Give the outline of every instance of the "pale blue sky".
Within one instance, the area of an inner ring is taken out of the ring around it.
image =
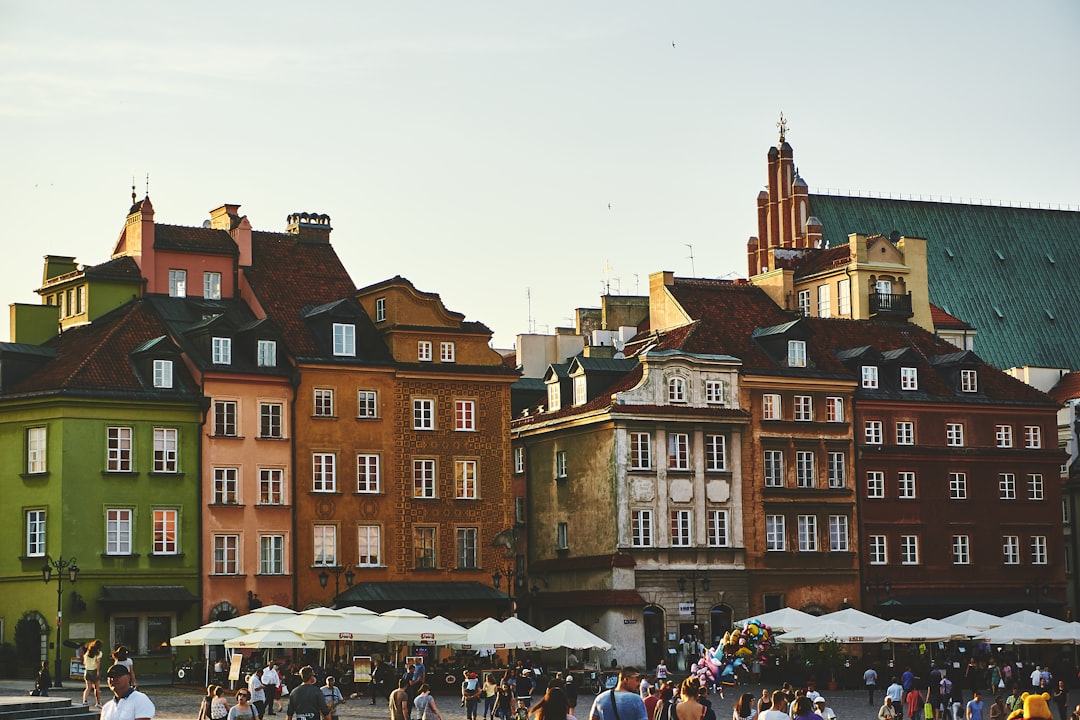
[[[6,258],[0,269],[0,301],[36,303],[44,253],[73,255],[87,265],[107,260],[129,206],[133,170],[141,198],[147,172],[158,222],[198,226],[222,202],[239,203],[257,230],[283,231],[290,211],[317,211],[331,215],[334,245],[359,286],[399,274],[442,296],[448,307],[491,326],[503,348],[528,327],[527,287],[537,332],[569,324],[575,307],[597,305],[609,263],[613,293],[647,292],[647,274],[665,269],[689,276],[692,270],[706,278],[745,274],[745,240],[756,231],[755,197],[766,181],[765,160],[783,110],[797,164],[812,189],[820,188],[1080,205],[1080,3],[1071,0],[1020,2],[434,2],[0,2],[0,202]]]

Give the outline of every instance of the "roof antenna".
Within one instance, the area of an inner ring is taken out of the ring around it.
[[[535,334],[535,327],[531,305],[531,287],[526,287],[527,299],[527,305],[528,311],[527,326],[529,334]]]
[[[132,200],[132,205],[136,204],[136,193],[135,176],[133,171],[132,176],[132,192],[131,196]]]
[[[611,276],[612,268],[609,261],[605,261],[604,270],[605,282],[604,280],[605,295],[610,295],[611,281]]]
[[[147,173],[146,176],[146,196],[148,199],[149,195],[149,173]]]
[[[691,277],[696,277],[696,272],[694,263],[693,244],[685,244],[685,246],[689,248],[690,253],[689,258],[691,262],[692,271],[691,272]]]

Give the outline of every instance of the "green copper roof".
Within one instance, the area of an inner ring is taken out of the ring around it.
[[[1076,270],[1080,269],[1080,212],[1070,211],[819,195],[810,195],[810,214],[821,219],[825,246],[846,244],[850,233],[891,235],[895,230],[901,235],[926,238],[930,301],[976,328],[974,351],[987,362],[1001,368],[1028,366],[1080,369],[1080,284]]]

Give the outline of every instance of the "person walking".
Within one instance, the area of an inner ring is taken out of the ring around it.
[[[419,687],[419,692],[413,702],[415,707],[420,714],[418,720],[430,720],[428,715],[433,715],[440,720],[444,719],[438,709],[434,699],[431,694],[430,684],[424,683]]]
[[[346,701],[340,689],[336,685],[336,680],[333,675],[328,674],[323,685],[320,690],[329,709],[331,720],[338,720],[337,707],[346,703]]]
[[[251,698],[250,692],[245,688],[240,688],[236,693],[236,704],[229,711],[227,720],[257,720],[257,710],[250,704]]]
[[[1052,699],[1058,710],[1059,720],[1068,720],[1068,715],[1069,695],[1064,680],[1059,680],[1055,689],[1052,695]]]
[[[638,692],[638,688],[640,681],[640,674],[637,669],[631,666],[627,666],[620,669],[617,685],[608,692],[604,692],[596,697],[589,714],[589,720],[647,720],[644,703]]]
[[[976,689],[973,694],[973,699],[967,703],[965,720],[987,720],[985,712],[985,705],[981,698],[980,690]]]
[[[310,665],[306,665],[300,669],[301,684],[289,694],[289,699],[286,711],[286,720],[292,720],[295,716],[299,720],[330,720],[331,712],[320,689],[315,684],[315,671]]]
[[[897,720],[896,708],[894,706],[893,699],[890,695],[886,695],[883,700],[883,703],[878,712],[878,720]]]
[[[220,686],[215,686],[210,708],[210,720],[224,720],[227,718],[230,708],[225,697],[225,689]]]
[[[130,652],[126,645],[117,644],[111,654],[114,664],[124,665],[128,668],[131,678],[130,680],[132,687],[137,687],[137,682],[134,671],[133,660],[130,656]]]
[[[115,697],[106,703],[101,709],[100,720],[151,720],[155,716],[156,710],[154,703],[143,693],[134,688],[132,684],[130,671],[127,666],[118,664],[110,667],[106,673],[108,685]]]
[[[482,688],[479,676],[476,672],[467,672],[461,686],[461,693],[462,705],[466,711],[466,716],[467,720],[477,720],[477,712],[482,691]]]
[[[483,712],[485,720],[491,720],[495,706],[496,694],[499,686],[495,680],[494,673],[488,672],[484,675],[484,680],[481,692],[484,702]]]
[[[51,676],[48,667],[48,661],[42,661],[39,668],[36,679],[34,692],[31,694],[41,697],[49,697],[48,691],[51,686]]]
[[[569,709],[563,689],[557,686],[549,686],[541,699],[529,712],[529,717],[538,720],[576,720],[574,716]]]
[[[96,709],[101,707],[100,690],[100,671],[102,656],[102,643],[101,639],[95,639],[88,646],[83,658],[85,687],[82,698],[82,705],[88,705],[88,696],[94,696]]]
[[[407,690],[408,681],[407,677],[403,676],[398,680],[398,686],[390,695],[388,700],[390,716],[390,720],[407,720],[409,713],[409,698]]]
[[[867,691],[869,704],[872,707],[875,703],[875,698],[874,698],[878,677],[877,673],[873,666],[869,666],[863,674],[864,683]]]
[[[251,704],[254,706],[259,716],[260,720],[265,717],[266,707],[266,692],[261,677],[261,672],[257,668],[250,676],[248,682],[248,689],[250,693]]]

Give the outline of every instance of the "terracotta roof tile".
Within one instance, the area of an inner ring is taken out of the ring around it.
[[[967,330],[974,329],[970,324],[950,314],[943,309],[932,303],[930,305],[932,322],[935,328],[962,329]]]
[[[210,228],[181,226],[155,223],[154,228],[154,250],[167,250],[185,252],[192,252],[237,255],[238,251],[236,244],[227,231],[218,229]]]
[[[1063,376],[1059,381],[1049,392],[1050,397],[1060,404],[1063,404],[1070,400],[1076,399],[1080,399],[1080,372],[1074,371]]]
[[[131,256],[121,256],[102,263],[84,268],[84,273],[87,278],[98,279],[134,280],[141,281],[142,277],[141,271],[136,262]]]

